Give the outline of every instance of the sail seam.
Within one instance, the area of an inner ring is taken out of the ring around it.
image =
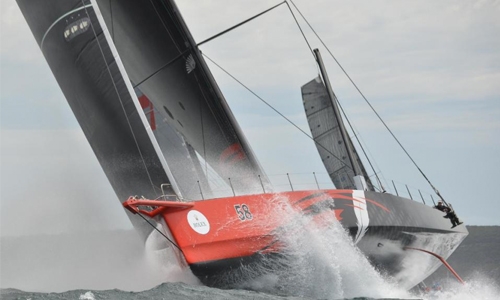
[[[314,140],[317,140],[323,138],[326,134],[331,132],[337,129],[339,129],[339,127],[337,124],[336,126],[329,129],[323,132],[315,137]]]
[[[190,49],[188,48],[181,53],[170,61],[168,62],[150,75],[138,83],[134,86],[133,85],[134,89],[136,88],[149,79],[167,67],[178,60],[179,59],[183,57],[183,55],[190,51]]]
[[[317,114],[326,110],[328,110],[329,107],[327,106],[325,107],[320,109],[309,114],[308,113],[308,117],[311,116],[313,116]]]

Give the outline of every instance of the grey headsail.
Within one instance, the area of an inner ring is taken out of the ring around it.
[[[369,189],[373,191],[373,187],[368,177],[365,169],[360,159],[355,150],[353,152],[354,159],[353,164],[349,158],[346,143],[350,143],[352,150],[353,148],[351,139],[348,136],[346,141],[341,133],[342,128],[340,125],[340,121],[334,111],[334,106],[328,95],[326,88],[319,76],[301,87],[304,107],[312,135],[323,163],[332,181],[337,189],[357,189],[353,178],[356,175],[363,175],[367,183]],[[355,169],[360,170],[361,174],[355,174]]]
[[[223,180],[230,181],[238,194],[262,192],[262,186],[259,175],[265,185],[269,185],[265,175],[212,76],[178,9],[173,1],[157,0],[146,1],[126,0],[115,1],[105,0],[97,0],[105,21],[132,83],[148,98],[160,116],[156,121],[168,123],[182,138]],[[196,186],[199,180],[197,176],[184,176],[179,185]]]

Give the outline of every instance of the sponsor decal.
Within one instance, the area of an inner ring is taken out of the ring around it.
[[[86,32],[89,28],[91,23],[89,18],[88,17],[85,17],[73,22],[65,27],[65,29],[63,33],[65,39],[68,43],[70,41],[77,36]]]
[[[238,143],[234,143],[228,147],[223,151],[219,157],[219,160],[221,164],[225,164],[232,165],[236,163],[245,159],[246,157],[241,145]]]
[[[187,74],[191,73],[195,68],[196,66],[196,62],[193,56],[190,54],[186,60],[186,63],[185,63]]]
[[[190,210],[187,215],[187,219],[188,223],[192,229],[196,232],[200,234],[207,234],[210,230],[210,225],[208,219],[200,212],[196,210]]]
[[[238,205],[234,205],[234,207],[239,219],[242,221],[248,220],[252,220],[253,218],[253,216],[248,205],[244,204],[236,204]]]

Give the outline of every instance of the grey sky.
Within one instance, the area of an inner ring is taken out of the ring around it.
[[[295,2],[427,175],[468,224],[499,225],[500,198],[496,192],[499,180],[500,116],[500,1],[363,1],[357,2],[296,0]],[[11,235],[91,230],[103,228],[131,228],[129,222],[71,112],[14,0],[1,1],[1,236]],[[300,96],[300,86],[317,75],[317,67],[285,5],[274,11],[201,47],[202,51],[221,65],[308,132]],[[292,173],[292,179],[313,181],[312,172],[325,173],[314,144],[210,63],[208,63],[263,166],[270,175]],[[430,193],[430,188],[384,130],[325,50],[321,49],[336,93],[387,182],[387,188],[392,189],[391,179]],[[179,1],[179,6],[196,40],[201,41],[277,3],[277,1],[194,1]],[[320,45],[306,29],[314,48]],[[418,191],[412,190],[413,196],[418,198]]]

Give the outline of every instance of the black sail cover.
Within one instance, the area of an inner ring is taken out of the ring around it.
[[[106,0],[16,0],[56,79],[118,198],[123,202],[132,194],[154,199],[161,195],[160,185],[171,182],[174,193],[192,200],[202,199],[198,188],[194,193],[197,180],[206,184],[208,178],[200,178],[200,162],[194,151],[224,179],[230,178],[234,188],[240,194],[262,190],[261,178],[266,186],[267,179],[222,96],[173,2],[166,1]],[[138,218],[130,218],[134,224],[146,234],[151,230]],[[156,117],[151,117],[154,110]]]
[[[346,142],[341,135],[339,123],[343,120],[338,120],[334,112],[334,106],[320,77],[317,77],[301,87],[302,93],[303,103],[311,132],[322,161],[333,183],[337,189],[356,189],[353,177],[355,176],[355,166],[352,165],[347,153],[346,143],[353,143],[349,137]],[[366,180],[369,190],[373,190],[373,186],[361,161],[356,151],[354,149],[354,162]]]

